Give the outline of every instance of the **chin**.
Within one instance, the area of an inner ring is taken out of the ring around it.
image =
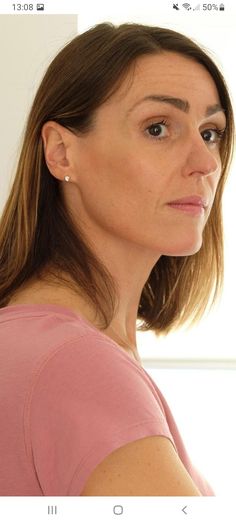
[[[163,251],[162,254],[168,256],[190,256],[195,254],[201,249],[202,245],[202,238],[198,240],[200,241],[191,244],[187,244],[180,246],[181,245],[175,246],[174,245],[171,249]]]

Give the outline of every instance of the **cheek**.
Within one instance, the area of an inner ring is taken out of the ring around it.
[[[219,166],[216,178],[216,182],[215,187],[217,188],[218,185],[221,179],[222,175],[222,166],[221,162],[219,162]]]
[[[157,169],[155,165],[150,165],[150,159],[140,159],[137,151],[132,151],[117,144],[108,150],[103,154],[99,151],[93,154],[90,160],[90,173],[92,173],[92,178],[93,188],[105,197],[108,196],[112,199],[113,203],[118,203],[121,205],[129,202],[130,204],[142,201],[147,197],[155,193],[157,178]]]
[[[222,170],[220,166],[219,168],[215,174],[213,176],[209,177],[209,187],[211,191],[212,196],[212,200],[214,200],[219,187],[221,185],[222,175]]]
[[[89,157],[89,161],[83,181],[82,196],[84,208],[92,220],[104,228],[105,227],[114,232],[119,233],[123,236],[130,236],[150,227],[157,213],[156,208],[158,207],[159,193],[161,194],[161,183],[156,162],[150,162],[150,154],[148,159],[140,159],[138,153],[128,150],[120,149],[117,144],[116,148],[112,147],[109,151],[105,150],[104,154],[97,150]]]

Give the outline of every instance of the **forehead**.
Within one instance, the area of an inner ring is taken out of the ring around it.
[[[150,93],[164,93],[173,96],[182,96],[190,100],[192,99],[201,101],[204,106],[219,102],[219,96],[217,88],[212,77],[205,67],[191,59],[178,53],[166,51],[159,54],[144,56],[140,57],[130,69],[118,90],[111,97],[110,102],[116,105],[128,106],[137,100]]]

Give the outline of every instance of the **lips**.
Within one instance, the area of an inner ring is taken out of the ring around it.
[[[185,205],[189,205],[201,207],[206,208],[208,207],[208,202],[206,197],[202,197],[197,195],[193,195],[185,197],[184,197],[174,201],[167,203],[171,205],[174,204]]]

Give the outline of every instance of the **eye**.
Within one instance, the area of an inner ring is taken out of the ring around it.
[[[148,133],[150,134],[152,138],[160,140],[164,139],[165,137],[169,135],[163,130],[166,128],[168,128],[168,123],[164,120],[160,121],[162,122],[155,122],[153,123],[149,126],[147,128]]]
[[[202,136],[204,140],[208,143],[216,143],[220,142],[223,137],[225,133],[225,129],[221,129],[218,128],[214,129],[207,129],[202,132]]]

